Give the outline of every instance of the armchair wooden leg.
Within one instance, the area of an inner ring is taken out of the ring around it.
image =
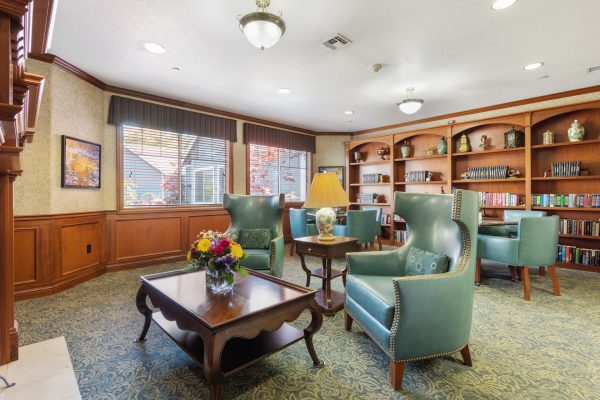
[[[381,235],[377,235],[378,247],[379,251],[383,250],[382,249]]]
[[[353,321],[352,317],[344,310],[344,317],[345,327],[346,331],[351,331],[351,329]]]
[[[527,266],[519,267],[522,271],[523,282],[524,286],[524,299],[528,301],[530,300],[530,287],[529,270]]]
[[[390,359],[390,372],[391,384],[394,390],[399,390],[402,388],[402,384],[405,366],[404,362],[396,362]]]
[[[292,241],[290,245],[290,256],[292,256],[293,258],[294,253],[295,243],[293,239],[292,240]]]
[[[472,367],[472,362],[468,345],[468,343],[465,347],[460,350],[464,365],[471,367]]]
[[[556,267],[554,266],[549,266],[548,269],[552,282],[553,286],[553,295],[558,296],[560,296],[560,289],[559,282],[558,278],[556,274]]]
[[[478,287],[480,285],[481,269],[481,258],[477,258],[476,261],[476,270],[475,279],[475,283]]]
[[[538,268],[538,272],[540,276],[544,276],[546,275],[545,272],[546,272],[545,270],[545,266],[544,268],[543,266]]]
[[[507,267],[509,267],[511,278],[511,279],[514,283],[517,279],[517,271],[516,267],[508,265],[510,266]]]

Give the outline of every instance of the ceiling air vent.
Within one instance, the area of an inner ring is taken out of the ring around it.
[[[337,33],[331,37],[323,42],[323,45],[333,50],[340,49],[338,48],[344,47],[352,43],[350,39],[343,35],[339,33]]]
[[[600,72],[600,65],[599,65],[597,66],[596,66],[588,68],[588,73],[599,72]]]

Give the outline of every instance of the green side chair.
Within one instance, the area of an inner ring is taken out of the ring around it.
[[[378,242],[378,246],[380,251],[382,250],[382,244],[381,240],[382,230],[381,232],[382,221],[383,207],[375,206],[363,206],[362,209],[365,210],[375,210],[377,211],[375,224],[376,224],[376,237]]]
[[[353,237],[358,239],[357,244],[367,246],[375,242],[377,238],[377,225],[375,222],[377,211],[375,210],[348,210],[346,220],[346,225],[335,225],[333,235],[338,236]]]
[[[553,286],[553,295],[560,296],[560,287],[555,267],[559,230],[559,216],[544,216],[534,212],[523,211],[513,215],[518,224],[511,229],[503,229],[506,227],[481,227],[478,237],[478,246],[476,275],[475,280],[476,284],[480,284],[481,264],[481,258],[518,268],[522,275],[524,286],[524,300],[530,300],[530,290],[529,267],[548,267]]]
[[[245,267],[267,273],[277,277],[283,277],[284,247],[284,242],[282,222],[282,215],[285,203],[285,194],[270,196],[255,196],[224,194],[223,207],[230,214],[231,222],[227,232],[232,238],[240,243],[249,257],[240,262]],[[267,240],[262,239],[266,234]]]
[[[396,192],[394,213],[404,218],[411,231],[410,239],[403,247],[392,251],[348,253],[347,258],[348,275],[346,289],[345,316],[345,328],[350,332],[353,320],[374,340],[390,359],[391,386],[396,390],[401,388],[406,363],[452,354],[460,351],[465,365],[472,366],[468,345],[472,320],[476,247],[477,243],[478,195],[473,191],[456,190],[453,195],[438,195]],[[441,257],[447,262],[446,268],[437,268]]]
[[[291,230],[291,235],[293,239],[302,237],[318,235],[318,231],[315,223],[309,223],[307,219],[307,209],[300,209],[290,208],[289,211],[290,226]],[[293,240],[290,247],[290,256],[294,256],[295,243]]]

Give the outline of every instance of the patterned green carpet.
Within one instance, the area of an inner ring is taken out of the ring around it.
[[[563,296],[552,297],[550,277],[540,277],[532,271],[532,302],[522,300],[522,284],[509,281],[507,269],[484,264],[482,286],[476,289],[474,318],[470,347],[474,365],[471,369],[461,364],[460,355],[407,365],[403,391],[395,392],[390,389],[388,360],[380,349],[355,326],[350,334],[343,329],[343,312],[325,320],[315,339],[317,354],[327,363],[324,369],[313,369],[304,344],[300,342],[228,378],[225,382],[224,399],[439,399],[458,398],[481,399],[598,399],[600,390],[600,275],[558,270]],[[152,326],[145,345],[132,343],[140,331],[143,321],[134,304],[140,275],[184,267],[181,263],[108,274],[57,295],[16,303],[22,345],[65,335],[83,399],[207,399],[208,391],[201,371],[158,327]],[[297,258],[285,257],[285,278],[302,284],[306,281]],[[304,328],[310,319],[307,312],[294,324]],[[342,281],[338,279],[335,286],[339,289]]]

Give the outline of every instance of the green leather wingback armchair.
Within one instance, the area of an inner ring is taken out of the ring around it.
[[[519,268],[523,274],[524,292],[524,300],[530,300],[529,266],[547,266],[553,283],[553,295],[560,295],[560,288],[554,265],[556,260],[559,231],[559,216],[542,216],[536,215],[524,217],[528,214],[520,214],[518,221],[516,235],[505,235],[503,231],[481,230],[478,236],[478,246],[476,275],[475,282],[480,283],[480,258],[487,259]]]
[[[395,192],[395,213],[405,219],[411,231],[410,239],[403,247],[392,251],[353,253],[347,254],[347,276],[345,314],[345,328],[350,331],[353,320],[369,335],[390,358],[391,385],[397,390],[401,388],[405,363],[461,352],[465,364],[471,366],[471,360],[468,345],[471,329],[474,287],[473,283],[477,241],[478,195],[471,191],[458,190],[452,195],[437,195]],[[439,274],[406,276],[406,264],[409,250],[414,247],[450,257],[449,272]]]
[[[346,225],[335,225],[333,234],[337,236],[354,237],[358,239],[358,244],[367,246],[369,244],[374,243],[377,238],[377,226],[376,221],[377,210],[373,209],[371,210],[350,210],[347,212]]]
[[[255,196],[224,194],[223,207],[230,214],[231,222],[227,232],[237,242],[241,229],[270,229],[272,238],[269,249],[255,249],[243,248],[249,257],[241,261],[242,265],[248,268],[265,272],[277,277],[283,277],[284,243],[282,220],[282,215],[285,203],[285,194],[269,196]]]

